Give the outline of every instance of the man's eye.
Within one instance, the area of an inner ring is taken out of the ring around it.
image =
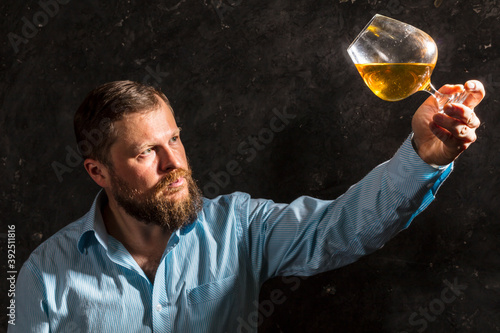
[[[147,155],[151,153],[152,153],[153,149],[151,148],[149,148],[147,149],[140,154],[143,155]]]
[[[174,142],[178,141],[179,140],[179,136],[175,136],[173,137],[172,137],[171,141]]]

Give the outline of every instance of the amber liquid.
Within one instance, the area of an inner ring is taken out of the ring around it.
[[[401,100],[409,96],[418,91],[426,89],[430,82],[430,76],[436,64],[414,63],[370,63],[368,64],[356,64],[356,67],[363,78],[365,82],[375,95],[384,100],[389,101],[396,101]]]

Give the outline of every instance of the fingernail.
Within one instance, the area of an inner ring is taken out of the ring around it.
[[[475,88],[475,84],[472,82],[468,82],[467,85],[468,90],[474,90]]]

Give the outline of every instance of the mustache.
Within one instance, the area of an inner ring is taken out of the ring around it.
[[[180,169],[176,169],[172,171],[169,173],[156,184],[154,188],[154,192],[157,193],[163,190],[171,184],[176,181],[180,178],[182,177],[186,179],[186,180],[190,178],[192,173],[193,172],[189,169],[185,169],[181,168]]]

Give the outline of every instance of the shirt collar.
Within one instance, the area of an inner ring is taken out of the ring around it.
[[[83,226],[77,244],[78,250],[83,254],[90,243],[93,235],[97,240],[105,249],[107,252],[108,246],[109,236],[106,229],[102,215],[101,209],[108,199],[104,190],[100,190],[95,199],[90,210],[82,219],[84,219]],[[177,230],[173,233],[179,237],[188,234],[194,227],[199,220],[199,216],[195,221]]]
[[[101,209],[103,206],[103,204],[107,202],[107,197],[105,191],[101,190],[97,195],[93,203],[91,208],[87,214],[83,217],[84,221],[81,233],[77,243],[78,249],[80,253],[84,253],[86,248],[91,240],[93,235],[107,251],[108,245],[108,235],[103,219]]]

